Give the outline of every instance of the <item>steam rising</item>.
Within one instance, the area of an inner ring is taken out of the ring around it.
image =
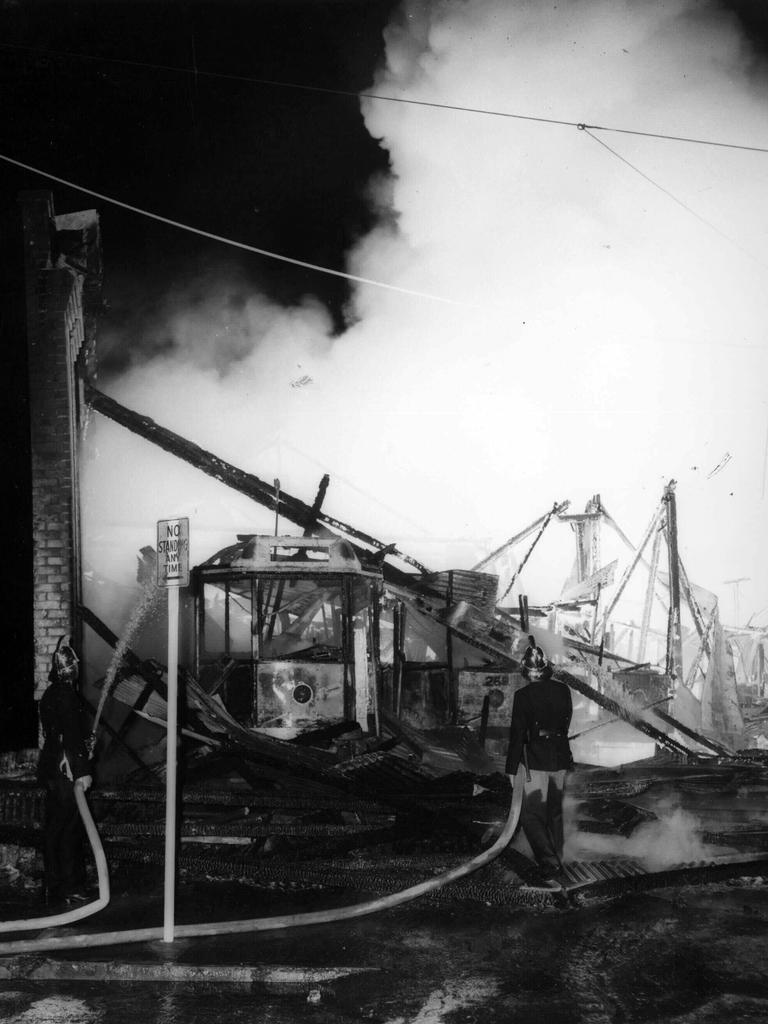
[[[768,569],[760,488],[766,411],[765,270],[768,265],[764,201],[768,163],[762,154],[608,133],[598,137],[735,243],[729,242],[577,128],[364,99],[366,125],[391,153],[392,178],[371,182],[373,200],[386,215],[349,255],[349,272],[460,301],[454,307],[361,285],[353,291],[347,330],[337,339],[322,304],[313,298],[287,309],[214,272],[207,287],[179,285],[144,332],[129,369],[102,385],[114,397],[232,462],[311,502],[322,472],[331,472],[326,510],[410,552],[435,569],[466,567],[566,496],[576,509],[598,490],[628,533],[638,538],[668,478],[678,479],[682,555],[691,576],[716,591],[727,577],[750,575],[755,608],[768,603]],[[387,58],[372,91],[405,98],[767,146],[766,79],[733,19],[713,3],[605,0],[546,7],[538,3],[471,1],[408,5],[387,33]],[[189,514],[193,563],[229,542],[237,530],[272,530],[273,515],[98,416],[90,425],[85,493],[87,551],[98,574],[129,580],[138,547],[151,542],[156,519]],[[551,599],[569,567],[567,560],[532,567],[525,586],[533,601]],[[733,457],[719,474],[705,478],[726,450]]]
[[[619,856],[639,861],[648,871],[657,871],[676,866],[735,855],[737,852],[721,845],[714,846],[704,843],[701,838],[702,824],[693,813],[681,808],[672,799],[653,804],[658,820],[642,823],[627,837],[585,832],[572,833],[566,838],[565,860],[585,858],[591,855],[602,857]]]

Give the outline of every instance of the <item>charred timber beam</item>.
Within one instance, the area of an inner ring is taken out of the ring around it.
[[[519,593],[518,598],[519,612],[520,628],[522,632],[527,633],[529,629],[527,596]]]
[[[707,639],[708,627],[704,620],[703,614],[697,600],[691,583],[682,561],[678,554],[678,561],[680,580],[688,605],[692,615],[697,632],[701,640],[707,644],[707,653],[711,655],[711,651]]]
[[[384,708],[381,713],[383,722],[386,729],[421,759],[429,745],[428,740],[418,731],[400,719],[397,712],[393,713]]]
[[[306,536],[310,535],[313,529],[317,524],[318,517],[329,485],[330,479],[328,474],[324,474],[320,482],[316,496],[310,511],[310,515],[314,521],[313,527],[306,526],[304,532]]]
[[[319,511],[317,518],[319,522],[326,526],[343,533],[379,551],[388,546],[383,542],[339,520]],[[431,571],[417,560],[393,547],[391,554],[417,569],[423,575],[428,575]]]
[[[88,380],[84,382],[85,399],[92,408],[168,452],[270,509],[275,511],[277,503],[274,486],[230,464],[183,437],[161,426],[149,417],[137,413],[98,391]],[[281,515],[302,527],[310,525],[311,508],[282,491],[279,499]]]
[[[459,625],[451,625],[454,636],[466,643],[491,656],[495,660],[514,669],[519,663],[510,655],[510,645],[508,640],[504,641],[495,640],[492,635],[486,633],[481,637]],[[430,604],[424,596],[413,593],[413,587],[409,593],[403,588],[398,592],[397,587],[389,587],[393,594],[401,599],[406,607],[411,607],[416,611],[430,618],[440,625],[446,628],[446,613],[443,607],[437,608]]]
[[[320,749],[314,750],[252,731],[239,723],[201,687],[197,680],[188,671],[182,671],[190,705],[195,708],[204,724],[210,721],[226,728],[231,749],[239,748],[240,756],[249,756],[257,761],[282,767],[288,766],[294,771],[322,780],[328,777],[328,770],[335,762],[335,757]]]
[[[665,489],[663,501],[666,505],[666,533],[669,563],[670,597],[670,606],[667,645],[667,657],[666,674],[682,681],[682,648],[680,594],[680,565],[678,549],[677,516],[675,490],[676,482],[672,479]]]
[[[567,736],[570,742],[594,731],[610,725],[620,720],[619,718],[616,717],[608,719],[582,730],[580,732]],[[673,700],[670,694],[639,709],[641,711],[649,710],[661,703]]]
[[[499,547],[486,556],[472,567],[472,572],[479,572],[493,561],[507,549],[524,540],[543,524],[548,519],[551,513],[547,512],[529,525],[524,529],[511,537]],[[555,514],[561,517],[570,504],[570,501],[565,501],[555,505]]]
[[[618,585],[610,603],[603,613],[600,629],[600,636],[605,638],[610,617],[618,602],[630,578],[642,556],[646,546],[654,531],[658,526],[661,515],[661,504],[655,512],[648,526],[641,542],[636,551],[633,559],[625,571]]]
[[[545,516],[541,526],[520,564],[514,572],[508,585],[498,604],[509,594],[538,543],[552,518],[562,508],[562,504],[554,503],[552,509]]]
[[[649,662],[635,662],[629,659],[619,655],[610,650],[605,650],[604,644],[596,645],[578,640],[568,636],[565,641],[567,648],[596,657],[600,656],[602,650],[602,656],[604,661],[612,661],[616,666],[618,670],[625,671],[641,668],[649,667]]]
[[[603,517],[608,524],[627,547],[630,551],[635,552],[635,546],[623,531],[618,524],[610,515],[603,505],[602,510]],[[668,611],[667,604],[659,590],[654,585],[654,595],[666,615]],[[649,565],[642,556],[639,561],[641,565],[647,569],[650,569]]]
[[[732,750],[730,750],[718,742],[714,741],[691,729],[661,709],[655,707],[651,712],[658,718],[700,744],[710,749],[719,756],[730,758],[736,756]]]
[[[695,759],[698,755],[660,730],[634,715],[627,707],[615,700],[604,695],[584,681],[559,668],[553,672],[553,677],[565,683],[572,689],[583,694],[605,709],[676,754]]]
[[[278,500],[274,486],[236,467],[174,432],[158,424],[153,420],[122,405],[99,391],[87,379],[83,381],[85,399],[92,408],[168,452],[275,512],[278,507]],[[377,550],[383,549],[386,545],[381,541],[321,511],[317,501],[311,506],[282,490],[279,497],[279,511],[281,515],[304,530],[312,531],[319,522]],[[394,554],[423,574],[428,574],[427,567],[396,549]]]
[[[710,657],[712,656],[712,635],[717,621],[718,613],[717,601],[715,603],[710,618],[700,642],[696,655],[689,669],[688,675],[685,680],[685,687],[691,690],[705,653]]]
[[[648,580],[644,604],[638,651],[638,656],[641,662],[645,657],[648,634],[650,625],[659,559],[661,539],[661,534],[658,528],[654,534]]]
[[[123,653],[122,660],[147,683],[143,695],[145,703],[153,689],[167,700],[167,689],[151,663],[144,663],[128,647]],[[118,637],[99,618],[84,605],[79,605],[78,610],[82,622],[88,625],[113,649],[117,649]],[[155,776],[153,769],[142,760],[125,740],[125,729],[115,730],[106,719],[102,719],[101,724],[113,740],[119,743],[138,766],[151,777]],[[95,722],[96,712],[86,700],[87,707]]]

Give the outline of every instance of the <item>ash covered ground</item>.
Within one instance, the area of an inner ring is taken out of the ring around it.
[[[135,958],[143,962],[171,958],[181,962],[369,966],[373,972],[320,985],[301,983],[277,990],[260,986],[9,981],[0,987],[0,1016],[11,1024],[121,1022],[214,1022],[225,1012],[229,1021],[374,1022],[378,1024],[456,1024],[476,1021],[560,1024],[618,1022],[629,1024],[710,1024],[768,1020],[768,974],[764,954],[768,907],[768,888],[761,880],[745,879],[717,885],[680,887],[608,900],[589,901],[574,909],[414,905],[349,923],[293,931],[181,941],[168,948],[159,944],[88,951],[88,959]],[[196,892],[201,903],[214,900],[219,914],[242,908],[242,890],[232,885]],[[137,914],[147,905],[138,899]]]

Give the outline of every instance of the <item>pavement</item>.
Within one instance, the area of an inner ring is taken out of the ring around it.
[[[306,894],[266,893],[246,884],[219,880],[180,880],[176,891],[173,941],[163,941],[164,899],[161,877],[138,871],[112,881],[112,896],[107,906],[91,916],[66,924],[47,926],[44,917],[52,912],[42,904],[38,884],[24,875],[0,877],[0,922],[40,920],[40,927],[11,932],[0,930],[0,980],[122,981],[220,983],[259,985],[278,990],[316,985],[376,971],[377,965],[332,961],[314,951],[312,962],[303,962],[301,956],[284,961],[275,958],[269,930],[259,933],[259,961],[254,964],[254,932],[250,931],[212,936],[178,937],[176,929],[216,922],[237,922],[324,909],[332,904],[328,896],[320,894],[307,906]],[[358,892],[342,902],[357,902],[361,898]],[[285,936],[287,929],[275,929]],[[295,950],[305,948],[300,941]]]
[[[591,902],[578,909],[556,910],[423,900],[352,921],[288,930],[161,941],[0,958],[0,1018],[18,1024],[60,1022],[127,1024],[219,1024],[225,1011],[228,1021],[321,1024],[439,1024],[481,1020],[486,1024],[588,1024],[616,1021],[634,1024],[719,1024],[723,1021],[768,1021],[768,972],[763,951],[768,919],[768,885],[741,883],[685,887]],[[307,896],[270,893],[234,883],[181,882],[177,902],[179,921],[240,918],[306,909]],[[112,904],[89,921],[55,930],[60,934],[161,924],[162,894],[150,878],[137,890],[125,891],[118,883]],[[313,906],[342,902],[337,893],[312,893]]]
[[[40,1020],[48,1020],[50,992],[81,998],[88,1004],[109,998],[111,1024],[144,1018],[144,1024],[180,1020],[220,1024],[216,999],[195,1000],[194,993],[260,993],[273,1009],[274,1024],[295,1020],[296,1000],[317,1005],[316,1024],[330,1021],[437,1022],[462,1007],[482,1010],[484,1024],[518,1022],[573,1024],[573,989],[588,1020],[596,999],[607,1020],[708,1024],[739,1017],[732,1011],[753,1013],[755,1020],[768,1020],[768,977],[761,952],[768,919],[768,875],[694,887],[680,884],[660,892],[628,893],[620,898],[588,899],[582,906],[494,905],[481,899],[425,899],[349,921],[188,937],[177,934],[171,943],[161,940],[164,913],[163,870],[155,865],[121,865],[112,870],[110,903],[96,914],[73,923],[12,933],[0,931],[0,1018],[30,1024],[29,1007],[38,999]],[[180,872],[176,894],[175,923],[179,929],[211,922],[245,922],[357,904],[366,898],[362,892],[331,888],[300,892],[257,885],[248,879],[192,878]],[[0,922],[37,919],[48,912],[40,900],[39,863],[17,858],[14,866],[0,852]],[[176,1010],[170,1019],[158,1010],[158,991],[167,992]],[[15,994],[16,1017],[3,1017],[3,993]],[[681,997],[694,1016],[679,1015]],[[623,1019],[610,1016],[618,1005],[627,1011]],[[243,1002],[243,1020],[251,1019],[249,1004]],[[646,973],[639,989],[637,964]]]
[[[719,1024],[723,1021],[768,1021],[768,973],[764,953],[768,913],[768,885],[760,878],[625,894],[619,898],[588,900],[578,908],[506,906],[474,901],[424,899],[350,921],[201,937],[119,943],[120,931],[162,927],[163,917],[162,873],[145,867],[113,872],[111,903],[96,915],[68,926],[0,935],[0,1019],[15,1024],[99,1024],[107,1019],[112,1024],[220,1024],[225,1011],[230,1022],[268,1021],[272,1024],[361,1024],[438,1024],[482,1020],[484,1024],[599,1024],[615,1021],[634,1024]],[[211,921],[241,921],[357,903],[363,894],[332,889],[302,893],[271,890],[241,881],[179,878],[175,918],[180,926]],[[41,911],[36,880],[21,875],[0,880],[0,914],[5,922]],[[11,939],[33,940],[62,939],[59,949],[4,955],[2,945]],[[77,935],[116,934],[116,945],[77,948]]]

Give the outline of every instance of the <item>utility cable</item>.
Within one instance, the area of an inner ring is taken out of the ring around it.
[[[478,308],[475,304],[468,303],[343,272],[262,249],[215,234],[132,205],[19,161],[0,153],[0,160],[67,187],[142,216],[211,240],[261,256],[329,275],[416,297],[469,309]],[[669,192],[600,140],[593,136],[586,125],[580,124],[579,128],[658,189],[761,266],[765,266],[757,258],[688,207]],[[762,351],[761,346],[738,345],[733,343],[713,342],[719,346],[743,348]]]
[[[640,137],[653,138],[669,141],[675,141],[707,146],[762,153],[768,153],[768,147],[755,146],[691,137],[673,135],[669,134],[606,126],[584,124],[583,128],[606,132],[628,134]]]
[[[665,195],[684,210],[737,249],[744,255],[766,269],[768,266],[724,232],[698,213],[666,188],[660,184],[590,131],[588,125],[581,124],[577,126],[597,143],[641,177],[647,182]]]
[[[12,165],[113,205],[156,221],[241,250],[324,274],[416,297],[467,308],[475,308],[471,304],[421,291],[371,279],[326,267],[263,249],[216,234],[160,215],[83,186],[12,158],[0,153],[0,160]]]
[[[196,76],[249,83],[257,85],[347,97],[397,103],[497,117],[607,132],[612,132],[686,143],[762,153],[768,153],[768,147],[764,147],[626,128],[607,126],[485,108],[472,107],[370,92],[362,92],[220,72],[202,70],[198,67],[190,68],[43,48],[29,47],[7,43],[0,43],[0,48],[46,56],[70,58],[93,62],[108,63]]]
[[[416,105],[525,120],[578,128],[636,173],[701,223],[762,267],[768,268],[761,260],[594,134],[593,131],[613,131],[628,134],[768,153],[768,148],[747,146],[686,137],[644,132],[506,112],[368,93],[357,93],[341,90],[201,71],[197,69],[193,73],[210,77],[228,78],[261,84],[363,98],[402,102]],[[1,160],[114,205],[157,221],[254,254],[336,277],[450,305],[472,308],[468,303],[347,273],[242,243],[162,216],[61,178],[50,173],[0,154]],[[38,51],[34,48],[18,47],[0,43],[0,48],[8,48],[95,60],[101,60],[192,74],[188,69],[179,68],[55,51]]]

